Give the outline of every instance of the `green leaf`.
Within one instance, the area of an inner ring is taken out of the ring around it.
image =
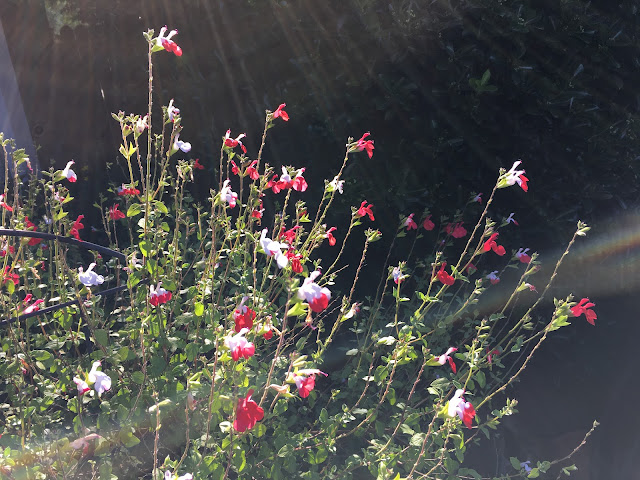
[[[141,442],[129,429],[128,431],[123,429],[119,434],[119,439],[123,445],[127,448],[131,448]]]
[[[200,350],[200,346],[198,344],[194,343],[188,343],[185,348],[185,352],[187,356],[187,360],[190,362],[193,362],[197,356]]]
[[[127,211],[127,217],[133,217],[138,215],[142,213],[143,209],[141,204],[136,203],[131,205],[130,205]]]
[[[288,444],[285,444],[278,452],[278,457],[285,458],[291,455],[292,455],[294,450],[292,445]]]
[[[104,346],[108,346],[109,342],[109,338],[108,331],[104,329],[97,329],[94,331],[96,342],[97,340],[98,345]]]
[[[296,302],[289,310],[287,313],[287,316],[298,317],[303,317],[307,315],[307,309],[306,305],[301,302]]]
[[[143,240],[139,242],[139,247],[141,252],[144,257],[148,257],[150,252],[150,248],[151,246],[149,242],[145,240]]]
[[[476,380],[481,388],[485,388],[484,387],[486,383],[486,378],[484,372],[481,370],[480,370],[476,372],[475,377]]]
[[[539,477],[540,473],[538,468],[533,468],[528,475],[527,479],[528,478],[535,478]]]
[[[197,302],[195,305],[194,311],[195,315],[199,317],[203,316],[204,312],[204,304],[200,303],[202,302]]]
[[[232,460],[233,465],[237,468],[238,472],[240,472],[245,468],[246,464],[246,460],[245,451],[243,450],[238,450],[240,451],[236,451],[233,455]]]
[[[137,371],[133,373],[131,377],[134,383],[141,385],[144,381],[144,375],[142,372],[138,371]]]
[[[10,295],[14,293],[15,289],[15,284],[12,280],[8,279],[7,281],[6,279],[6,284],[7,290]]]
[[[129,347],[125,346],[124,345],[118,352],[118,356],[121,362],[123,362],[127,360],[129,356],[130,351]]]
[[[53,219],[54,221],[58,221],[67,216],[68,214],[69,213],[63,210],[60,210],[54,214]]]
[[[510,462],[513,468],[519,471],[520,469],[521,471],[521,464],[518,458],[514,457],[510,457]]]
[[[156,210],[164,214],[168,214],[168,210],[164,203],[160,201],[157,200],[153,202]]]

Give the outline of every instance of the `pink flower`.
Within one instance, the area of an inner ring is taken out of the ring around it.
[[[500,245],[497,245],[496,240],[499,234],[498,232],[494,232],[484,244],[483,249],[484,252],[488,252],[489,250],[493,250],[497,255],[502,256],[507,252],[504,247]]]
[[[225,346],[230,350],[233,361],[237,361],[241,358],[247,359],[254,355],[255,351],[255,347],[253,343],[249,342],[244,335],[249,331],[247,328],[243,328],[236,334],[227,336],[224,341]]]
[[[595,304],[590,302],[587,297],[581,299],[579,303],[571,308],[571,311],[574,316],[577,317],[584,314],[588,323],[595,326],[595,321],[597,318],[597,314],[590,308],[595,306]]]
[[[289,120],[289,116],[285,110],[284,111],[284,107],[286,107],[286,103],[281,103],[275,112],[273,112],[272,116],[274,119],[279,117],[283,119],[281,120],[287,121]]]
[[[413,220],[414,214],[415,213],[411,213],[405,221],[404,224],[408,231],[414,229],[412,230],[417,230],[417,225],[415,221]]]
[[[247,152],[246,148],[242,143],[240,140],[246,136],[244,133],[239,135],[239,136],[234,139],[230,137],[230,128],[229,131],[228,129],[224,138],[224,145],[231,148],[236,148],[239,144],[241,148],[244,154],[245,153]]]
[[[326,309],[331,297],[331,293],[329,289],[325,287],[321,287],[314,282],[317,277],[322,273],[318,270],[316,270],[309,275],[304,281],[303,285],[298,290],[297,295],[299,299],[306,301],[309,305],[309,307],[313,312],[318,313]]]
[[[246,174],[253,180],[258,180],[260,176],[255,166],[258,162],[259,161],[255,160],[247,167],[246,172]]]
[[[120,204],[116,204],[109,208],[109,215],[110,219],[115,221],[120,219],[124,219],[126,217],[124,213],[118,209]]]
[[[233,423],[233,426],[235,430],[241,433],[254,427],[258,421],[262,420],[264,416],[264,410],[258,406],[256,402],[251,399],[254,390],[249,390],[246,397],[238,400],[236,411],[236,417]]]
[[[501,176],[498,183],[498,188],[503,188],[517,184],[526,192],[528,191],[528,187],[527,183],[529,179],[524,175],[525,171],[523,170],[516,170],[518,166],[523,162],[520,161],[515,161],[511,169],[502,175]]]
[[[150,288],[149,303],[154,307],[159,305],[164,304],[171,300],[172,296],[172,293],[161,287],[162,282],[158,282],[157,287],[152,286],[151,284]]]
[[[199,159],[196,159],[194,164],[193,167],[195,169],[204,170],[205,168],[202,164],[201,165]]]
[[[371,132],[366,132],[357,142],[355,146],[355,151],[361,151],[365,150],[370,158],[372,158],[374,147],[374,140],[365,140],[365,138],[369,136]]]
[[[446,353],[437,357],[437,361],[440,365],[444,365],[447,361],[448,362],[454,374],[455,374],[457,370],[454,362],[451,356],[449,355],[457,351],[457,348],[451,347],[446,351]]]
[[[374,206],[371,204],[367,206],[367,202],[366,200],[361,203],[361,205],[358,210],[357,209],[356,215],[358,218],[365,217],[363,216],[368,215],[371,221],[374,221],[375,219],[371,209]]]
[[[233,192],[230,186],[230,180],[228,179],[223,182],[223,187],[220,192],[220,196],[221,200],[229,204],[230,209],[236,206],[238,195],[236,192]]]
[[[79,230],[84,229],[84,225],[81,222],[84,217],[84,215],[79,215],[74,223],[71,228],[69,233],[78,241],[82,241],[79,234]]]
[[[337,228],[336,227],[332,227],[328,229],[325,234],[325,238],[327,238],[330,246],[335,246],[336,244],[336,240],[332,233],[333,232],[337,230]]]
[[[11,212],[13,211],[13,208],[5,202],[5,198],[4,194],[1,194],[0,197],[0,206]]]
[[[182,56],[182,50],[171,38],[178,33],[178,29],[171,30],[166,37],[164,35],[167,30],[167,26],[163,26],[160,31],[159,35],[156,40],[156,45],[161,47],[165,50],[173,53],[177,56]]]
[[[435,225],[433,221],[431,221],[431,219],[432,215],[430,215],[424,220],[423,224],[423,228],[428,231],[430,231],[434,229],[435,227]]]
[[[439,281],[446,285],[450,286],[454,284],[455,280],[455,278],[449,274],[444,270],[447,264],[447,262],[443,262],[438,272],[437,273],[437,277]]]
[[[100,396],[106,391],[110,390],[111,386],[111,379],[108,375],[103,372],[97,370],[97,368],[101,366],[101,361],[95,361],[92,366],[92,368],[88,375],[89,382],[93,384],[96,392]]]
[[[449,402],[448,409],[448,416],[453,417],[458,416],[467,428],[472,428],[472,422],[476,413],[474,407],[470,402],[466,402],[462,396],[464,393],[464,389],[457,389],[453,397]]]
[[[496,271],[493,271],[485,277],[490,281],[492,285],[498,284],[500,282],[500,278],[496,275],[498,273],[497,269]]]
[[[67,164],[65,168],[62,172],[63,177],[67,178],[71,183],[75,183],[77,180],[77,176],[73,170],[72,171],[71,167],[75,162],[72,160],[67,163]]]
[[[529,248],[519,248],[515,255],[521,263],[528,264],[531,262],[531,258],[527,253],[529,250]]]

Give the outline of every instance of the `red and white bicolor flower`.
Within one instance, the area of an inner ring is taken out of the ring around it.
[[[513,218],[514,216],[514,212],[513,212],[505,219],[505,223],[507,224],[512,223],[517,226],[519,226],[519,223]]]
[[[295,383],[299,393],[302,398],[307,398],[312,390],[315,388],[315,379],[317,374],[321,374],[326,377],[328,374],[317,369],[300,369],[295,372],[290,374],[287,380]]]
[[[229,131],[228,129],[224,138],[224,145],[228,147],[233,148],[237,147],[239,145],[244,153],[248,152],[247,151],[246,148],[240,140],[247,136],[244,133],[237,136],[235,139],[230,137],[230,132],[231,134],[230,128]]]
[[[157,287],[152,286],[151,284],[150,288],[149,303],[153,306],[157,306],[166,303],[171,300],[172,296],[172,292],[168,291],[161,286],[162,282],[158,282]]]
[[[398,285],[408,276],[403,274],[400,266],[395,266],[392,272],[392,275],[394,282]]]
[[[247,328],[243,328],[236,334],[227,336],[224,341],[225,346],[230,349],[232,360],[237,361],[241,358],[247,359],[254,355],[255,351],[255,347],[253,343],[248,341],[245,337],[245,334],[249,331]]]
[[[509,170],[501,174],[500,179],[499,177],[497,188],[505,188],[513,185],[517,183],[526,193],[528,191],[528,187],[527,183],[529,180],[524,174],[526,170],[517,170],[517,168],[522,162],[518,159]]]
[[[283,249],[287,249],[288,245],[283,243],[277,242],[266,236],[268,229],[264,228],[262,231],[260,239],[259,238],[260,245],[267,256],[269,257],[273,256],[275,259],[279,268],[281,269],[287,266],[288,262],[288,258],[282,251]]]
[[[4,208],[10,212],[14,211],[13,210],[13,208],[5,202],[5,196],[4,194],[0,194],[0,207]]]
[[[412,212],[404,222],[404,227],[406,227],[408,231],[414,229],[412,230],[417,230],[417,225],[413,218],[415,214],[413,213]]]
[[[223,184],[223,186],[220,192],[220,196],[221,200],[227,203],[230,208],[235,208],[238,197],[238,193],[232,191],[230,184],[230,180],[226,179]]]
[[[24,315],[38,311],[40,307],[38,306],[43,303],[44,303],[44,299],[36,299],[30,306],[29,304],[33,296],[31,293],[28,293],[23,301],[23,303],[25,306],[24,310],[21,313],[21,315]]]
[[[318,313],[327,308],[331,297],[331,293],[329,289],[325,287],[321,287],[315,283],[315,280],[321,273],[318,269],[309,275],[304,281],[302,286],[298,290],[297,294],[298,298],[308,303],[309,307],[313,312]]]
[[[165,34],[168,28],[165,24],[161,29],[158,36],[155,40],[155,44],[151,51],[156,51],[165,50],[173,53],[177,56],[182,56],[182,50],[171,38],[178,33],[178,29],[171,30],[165,37]]]
[[[531,262],[531,257],[527,253],[529,250],[529,248],[519,248],[515,255],[521,263],[528,264]]]
[[[75,162],[72,160],[67,163],[67,164],[65,168],[63,169],[62,173],[63,177],[67,178],[71,183],[75,183],[77,180],[77,176],[75,172],[71,168],[71,167]]]
[[[437,357],[436,358],[437,362],[441,365],[443,365],[448,362],[454,374],[456,373],[457,369],[455,364],[451,356],[450,355],[458,350],[458,349],[454,347],[450,347],[444,354]]]
[[[308,185],[303,175],[305,168],[300,168],[302,169],[297,170],[296,175],[291,182],[291,186],[295,191],[302,192],[307,191]]]
[[[478,193],[472,200],[473,202],[482,203],[482,197],[483,193]]]
[[[493,271],[486,276],[486,278],[490,281],[492,285],[498,284],[500,282],[500,278],[497,275],[498,271],[496,270],[497,271]]]
[[[174,122],[176,119],[180,114],[180,110],[172,104],[175,100],[171,99],[167,108],[167,115],[170,122]]]
[[[465,391],[462,389],[458,389],[452,398],[449,402],[447,412],[448,416],[453,417],[458,416],[467,428],[472,428],[472,423],[476,413],[472,403],[464,401],[463,395]]]

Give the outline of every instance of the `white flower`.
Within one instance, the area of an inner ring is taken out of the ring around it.
[[[95,263],[91,263],[85,273],[82,266],[78,268],[78,277],[81,283],[87,287],[99,285],[104,282],[104,277],[94,272],[93,269],[96,265]]]
[[[337,191],[341,194],[343,194],[344,180],[338,180],[338,176],[336,176],[329,184],[333,191]]]
[[[180,110],[177,108],[173,106],[173,99],[171,99],[167,108],[167,114],[170,121],[173,122],[175,121],[175,117],[180,114]]]
[[[230,186],[230,180],[228,179],[223,182],[223,187],[220,192],[220,197],[224,202],[228,203],[231,208],[235,208],[238,195],[236,192],[233,192]]]
[[[185,153],[188,153],[191,149],[191,144],[188,142],[184,142],[180,140],[179,139],[179,134],[177,134],[174,141],[173,150],[177,152],[179,150],[180,150]]]
[[[505,219],[506,224],[512,223],[516,225],[517,226],[519,225],[517,221],[513,218],[514,214],[514,212],[513,212]]]
[[[193,480],[193,478],[192,474],[188,473],[176,478],[176,480]],[[165,473],[165,480],[172,480],[174,479],[174,475],[171,471],[167,470]]]
[[[95,361],[92,366],[92,368],[88,375],[89,382],[94,383],[94,388],[98,395],[99,396],[106,391],[110,390],[111,386],[111,379],[108,375],[103,372],[97,370],[97,368],[101,366],[101,361]]]
[[[261,234],[260,240],[260,244],[262,248],[267,256],[274,256],[279,268],[281,269],[287,266],[288,262],[288,259],[285,254],[282,253],[281,249],[285,249],[289,246],[286,244],[274,241],[266,236],[268,230],[264,229]]]

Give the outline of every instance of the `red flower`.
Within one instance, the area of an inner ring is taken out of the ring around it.
[[[239,173],[239,169],[238,167],[232,159],[230,162],[232,165],[232,172],[234,175],[238,175]]]
[[[6,265],[3,277],[3,285],[8,281],[6,280],[10,280],[15,284],[13,285],[18,285],[19,281],[19,275],[15,273],[12,273],[10,265]]]
[[[13,211],[13,208],[4,201],[4,194],[0,195],[0,206],[11,212]]]
[[[28,216],[25,216],[25,224],[27,228],[31,230],[36,231],[37,229],[36,225],[31,222],[28,218]],[[34,246],[39,244],[42,240],[43,239],[37,238],[30,238],[29,242],[28,240],[28,245],[30,246]]]
[[[73,236],[76,240],[81,241],[82,241],[79,234],[79,230],[84,229],[84,225],[81,222],[84,217],[84,215],[79,215],[74,223],[71,228],[69,234]]]
[[[471,275],[477,271],[477,267],[472,263],[469,263],[466,268],[466,270],[467,274]]]
[[[254,209],[251,214],[252,217],[257,219],[261,219],[263,215],[264,210],[262,200],[260,203],[260,208],[258,209]]]
[[[476,414],[476,412],[473,406],[470,402],[466,402],[462,396],[464,394],[464,390],[458,389],[455,393],[453,398],[449,401],[448,410],[448,415],[452,417],[458,416],[467,428],[472,428],[472,421]]]
[[[195,169],[204,170],[205,168],[202,164],[201,165],[199,159],[196,159],[193,168]]]
[[[587,297],[581,299],[579,303],[571,308],[571,311],[574,316],[577,317],[584,314],[588,323],[595,326],[595,321],[597,318],[597,314],[592,310],[590,308],[595,306],[595,304],[590,302]]]
[[[444,269],[447,264],[447,262],[443,262],[441,266],[439,271],[437,272],[437,276],[438,280],[444,284],[449,286],[453,285],[455,281],[454,277],[447,273]]]
[[[365,217],[363,216],[368,215],[371,221],[374,221],[375,219],[371,209],[374,206],[371,204],[367,206],[367,202],[366,200],[361,203],[361,205],[358,210],[357,209],[356,215],[358,218]]]
[[[263,338],[266,340],[270,340],[273,336],[273,331],[272,329],[268,329],[263,335]]]
[[[237,361],[241,358],[247,359],[254,355],[255,351],[255,345],[247,340],[244,335],[248,332],[248,328],[243,328],[235,335],[230,335],[225,338],[224,343],[227,348],[231,351],[231,356],[233,361]]]
[[[137,188],[126,186],[123,183],[122,186],[117,189],[117,194],[120,196],[135,196],[140,194],[140,192]]]
[[[254,160],[247,168],[246,170],[246,174],[253,180],[258,180],[260,175],[255,167],[255,165],[257,165],[258,160]]]
[[[238,309],[234,310],[233,317],[235,324],[235,331],[240,332],[244,327],[250,330],[253,326],[253,322],[256,317],[256,312],[249,308],[244,305],[240,305]]]
[[[336,240],[332,233],[332,232],[337,230],[337,228],[336,227],[332,227],[328,229],[325,234],[325,238],[327,238],[329,242],[330,246],[335,246],[336,242]]]
[[[413,218],[415,214],[411,213],[406,220],[405,219],[404,225],[407,229],[409,231],[413,229],[417,229],[417,225]]]
[[[251,399],[254,390],[249,390],[246,397],[238,400],[236,411],[236,417],[233,423],[234,429],[238,432],[243,432],[254,427],[258,421],[262,420],[264,416],[264,410],[258,406],[256,402]]]
[[[423,224],[423,228],[428,231],[430,231],[434,229],[435,228],[435,224],[431,220],[432,215],[430,215],[424,220]]]
[[[515,255],[519,260],[521,263],[528,264],[531,262],[531,257],[526,252],[530,249],[528,248],[525,249],[521,248],[518,250]]]
[[[300,229],[302,227],[299,225],[297,225],[286,231],[284,231],[284,226],[281,231],[280,238],[284,238],[286,242],[286,243],[290,244],[294,243],[296,235],[296,230]]]
[[[455,238],[461,238],[467,235],[467,230],[462,226],[464,222],[459,222],[454,225],[454,224],[450,223],[445,227],[445,231],[448,235],[449,234]]]
[[[110,219],[115,221],[120,219],[124,219],[126,217],[124,213],[118,209],[119,205],[120,204],[116,204],[111,207],[110,206],[109,213]]]
[[[500,354],[502,352],[498,349],[490,350],[487,346],[486,350],[487,354],[487,359],[489,364],[492,364],[494,354],[496,356]]]
[[[495,239],[498,237],[499,233],[495,231],[484,244],[483,249],[484,252],[488,252],[489,250],[493,250],[497,255],[502,256],[507,252],[504,247],[496,243]]]
[[[364,139],[371,134],[367,131],[357,142],[356,147],[356,151],[361,151],[365,150],[370,158],[372,158],[374,148],[374,144],[373,140],[366,140]]]
[[[273,112],[272,116],[274,119],[279,117],[283,119],[281,120],[287,121],[289,120],[289,116],[285,110],[284,111],[284,107],[286,107],[285,103],[279,105],[278,109],[274,112]]]
[[[267,188],[272,188],[273,193],[277,194],[281,191],[282,187],[281,183],[277,180],[277,174],[274,174],[273,178],[267,183]]]
[[[4,257],[8,254],[6,253],[15,254],[15,248],[12,246],[5,243],[1,250],[0,251],[0,257]]]
[[[303,268],[300,260],[303,255],[295,253],[293,249],[291,248],[286,252],[286,256],[291,263],[291,268],[294,273],[303,273]]]

